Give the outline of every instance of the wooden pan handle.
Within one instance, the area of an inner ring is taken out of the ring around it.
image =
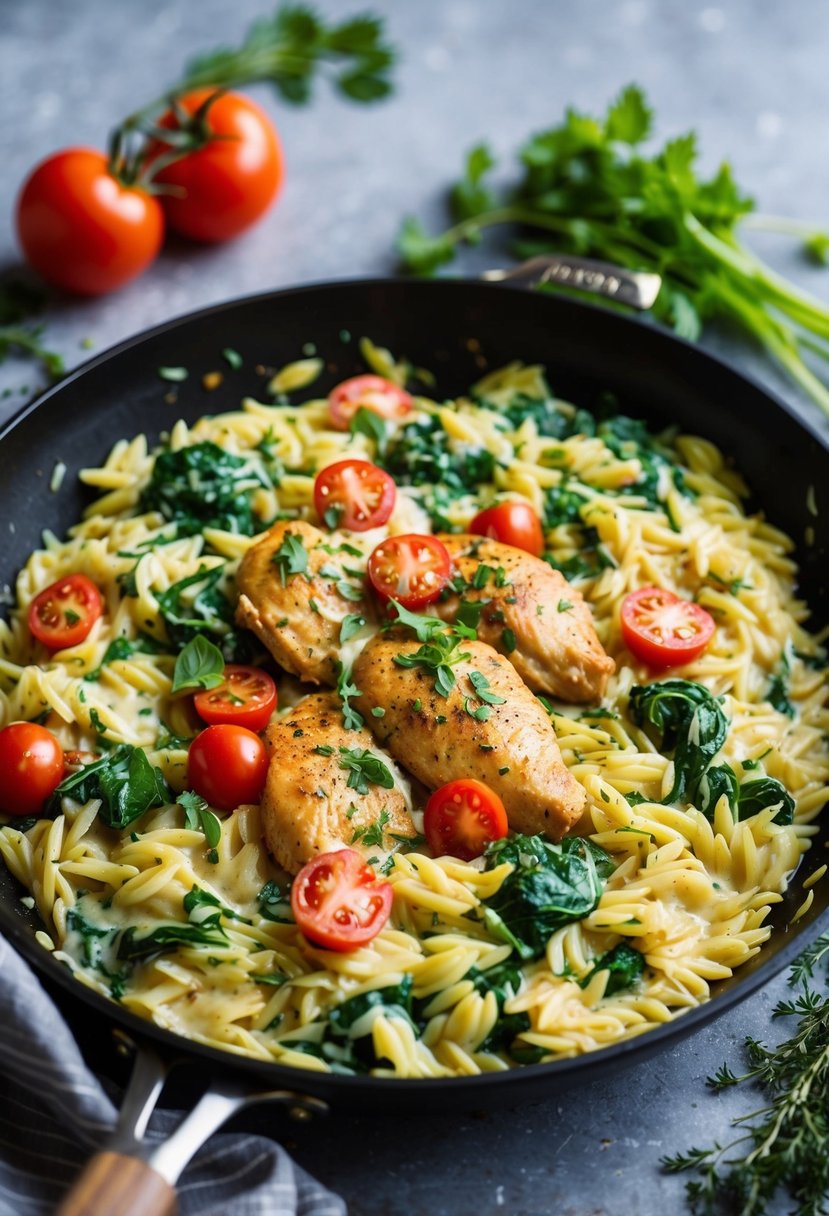
[[[102,1152],[92,1158],[57,1209],[54,1216],[175,1216],[177,1209],[175,1190],[159,1173],[146,1163],[134,1157],[112,1152]]]

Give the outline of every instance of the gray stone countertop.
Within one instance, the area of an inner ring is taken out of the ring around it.
[[[68,365],[167,318],[234,296],[306,281],[393,273],[393,241],[402,216],[412,212],[437,229],[448,185],[457,176],[465,150],[486,136],[509,175],[513,151],[528,134],[557,122],[568,104],[598,112],[630,80],[644,85],[656,110],[660,138],[696,127],[706,170],[729,157],[739,182],[757,198],[762,211],[818,222],[829,220],[829,160],[825,133],[829,99],[829,7],[821,0],[775,5],[758,0],[583,0],[578,4],[561,0],[423,0],[408,4],[374,0],[403,56],[392,99],[362,110],[320,87],[312,106],[291,110],[263,88],[252,90],[275,117],[286,149],[287,183],[277,206],[258,227],[232,244],[207,249],[172,242],[149,272],[116,295],[88,302],[55,295],[47,312],[49,344],[63,353]],[[745,1034],[771,1035],[770,1011],[786,990],[782,976],[730,1013],[632,1071],[525,1107],[478,1113],[384,1120],[353,1113],[301,1129],[276,1116],[272,1128],[303,1165],[346,1198],[352,1215],[463,1216],[506,1212],[514,1216],[653,1216],[684,1211],[683,1180],[660,1173],[659,1156],[729,1137],[729,1119],[755,1105],[751,1093],[709,1094],[703,1082],[726,1058],[738,1069]],[[165,89],[191,52],[239,39],[253,18],[271,10],[258,0],[0,0],[0,111],[3,115],[4,171],[0,187],[0,271],[19,264],[12,219],[15,193],[34,162],[60,146],[102,143],[112,122]],[[759,353],[730,334],[706,334],[704,344],[776,390],[824,430],[828,424]],[[755,245],[775,266],[821,298],[829,300],[829,276],[805,264],[789,238],[764,236]],[[11,359],[0,367],[1,418],[10,414],[36,385],[30,369]],[[472,273],[501,256],[485,248],[466,251],[457,268]],[[320,0],[324,12],[341,17],[365,7],[359,0]]]

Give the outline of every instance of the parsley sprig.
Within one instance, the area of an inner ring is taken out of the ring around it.
[[[271,560],[278,568],[282,584],[286,585],[288,577],[298,574],[306,574],[308,569],[308,554],[301,537],[293,533],[286,533],[282,543],[273,555]]]
[[[776,1018],[796,1018],[797,1026],[791,1037],[772,1049],[752,1038],[745,1040],[749,1070],[736,1076],[726,1063],[707,1083],[716,1090],[748,1082],[758,1083],[770,1099],[764,1107],[732,1121],[741,1136],[729,1144],[695,1149],[661,1160],[668,1172],[693,1171],[697,1176],[685,1185],[691,1211],[701,1216],[713,1216],[722,1211],[739,1211],[742,1216],[764,1216],[781,1189],[796,1201],[795,1216],[815,1216],[826,1211],[825,1201],[829,1186],[829,998],[806,985],[794,1000],[779,1003],[772,1015]],[[795,963],[789,983],[803,982],[812,976],[814,966],[829,950],[829,935],[824,935]]]
[[[426,274],[453,260],[461,243],[478,241],[485,228],[508,224],[522,234],[514,249],[521,257],[552,251],[597,257],[637,270],[656,271],[664,280],[653,311],[686,339],[696,340],[704,323],[715,319],[738,327],[762,346],[828,414],[829,389],[804,361],[804,352],[829,360],[829,309],[779,275],[742,243],[738,229],[756,203],[739,189],[727,161],[708,179],[697,168],[697,136],[692,132],[673,139],[651,154],[641,151],[652,132],[653,114],[641,89],[631,84],[612,102],[602,119],[570,109],[561,123],[531,137],[518,152],[524,174],[515,187],[496,197],[487,180],[495,159],[484,144],[470,152],[463,177],[451,194],[454,225],[438,236],[428,236],[415,218],[406,219],[397,244],[405,265],[415,273]],[[803,226],[804,248],[809,256],[826,264],[829,237]]]
[[[471,658],[471,653],[462,649],[464,641],[477,639],[476,630],[456,620],[451,626],[437,618],[410,612],[395,600],[390,600],[397,615],[390,625],[402,625],[412,630],[422,644],[414,654],[396,654],[393,662],[404,668],[422,667],[434,677],[434,689],[439,695],[447,697],[457,682],[453,667]]]
[[[367,749],[339,747],[339,766],[349,772],[347,787],[353,789],[360,795],[368,795],[370,784],[389,789],[394,787],[394,779],[391,771],[382,760]]]
[[[364,717],[350,704],[351,699],[362,695],[360,690],[353,682],[350,667],[346,667],[340,662],[338,672],[338,677],[336,690],[340,698],[344,725],[346,730],[360,730],[364,724]]]
[[[480,671],[470,671],[469,680],[473,690],[473,696],[465,696],[464,701],[464,708],[467,713],[478,721],[487,721],[491,714],[491,707],[506,703],[506,698],[500,696],[493,691],[487,678]],[[474,703],[476,697],[480,704],[476,707]]]

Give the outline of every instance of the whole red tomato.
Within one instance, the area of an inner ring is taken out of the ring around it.
[[[53,792],[64,777],[64,753],[55,736],[41,725],[29,722],[15,722],[0,731],[0,771],[2,778],[0,785],[0,811],[11,815],[26,816],[39,814],[45,801]]]
[[[69,148],[50,156],[36,167],[22,188],[17,205],[17,229],[20,242],[30,264],[47,280],[69,291],[86,295],[99,295],[114,290],[142,272],[157,256],[164,237],[164,216],[159,200],[144,190],[122,184],[109,172],[107,156],[91,148]]]
[[[171,191],[162,195],[162,202],[169,226],[184,236],[203,242],[219,242],[236,236],[258,220],[272,204],[282,184],[283,160],[281,145],[273,124],[261,108],[246,97],[229,92],[219,95],[208,107],[204,120],[210,133],[218,137],[157,172],[154,180]],[[204,87],[177,98],[179,108],[193,115],[215,91]],[[180,125],[174,113],[169,110],[159,121],[160,126],[175,129]],[[165,149],[159,143],[150,150],[151,159],[165,154]]]
[[[190,746],[188,757],[187,780],[192,789],[211,805],[225,811],[230,811],[245,803],[255,803],[259,801],[264,787],[268,769],[268,756],[266,746],[257,734],[242,726],[226,723],[209,726],[196,737]]]

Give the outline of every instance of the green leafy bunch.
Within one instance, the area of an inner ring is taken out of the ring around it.
[[[220,48],[194,59],[187,67],[181,87],[188,89],[206,85],[226,88],[264,79],[274,86],[283,100],[302,105],[310,99],[314,74],[320,68],[331,69],[335,86],[349,99],[360,102],[370,102],[386,97],[392,88],[389,76],[396,54],[385,40],[382,20],[369,14],[360,14],[336,24],[327,24],[311,7],[295,4],[282,6],[271,16],[256,21],[250,29],[243,44],[235,49]]]
[[[496,160],[484,143],[469,153],[464,174],[449,196],[454,225],[438,236],[428,236],[415,218],[405,220],[397,244],[406,268],[425,275],[452,261],[461,243],[478,241],[484,229],[506,223],[518,234],[514,252],[523,257],[552,251],[605,259],[627,268],[659,273],[663,280],[654,313],[686,339],[696,340],[705,322],[716,320],[735,324],[763,346],[829,414],[829,389],[803,359],[807,350],[829,360],[829,310],[776,273],[741,242],[737,229],[756,205],[738,186],[727,161],[710,177],[700,175],[696,133],[688,132],[649,152],[643,146],[652,134],[653,114],[641,89],[629,84],[610,105],[602,119],[569,108],[560,123],[531,137],[517,152],[522,174],[516,185],[496,195],[487,180]],[[804,247],[814,260],[825,261],[829,237],[804,226]],[[796,230],[793,221],[768,221],[769,225]]]

